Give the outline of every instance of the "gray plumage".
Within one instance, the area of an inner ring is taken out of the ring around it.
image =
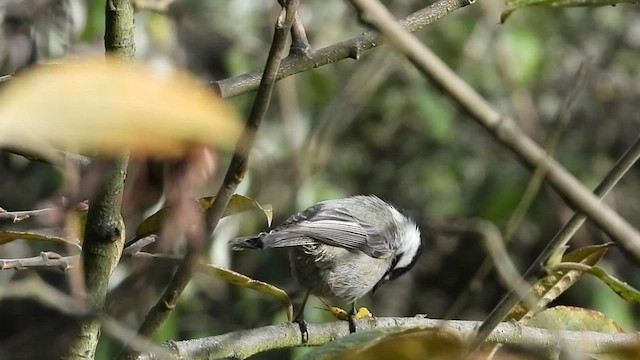
[[[320,297],[329,297],[342,299],[352,303],[379,285],[400,275],[412,267],[421,250],[420,232],[414,222],[400,213],[393,207],[376,196],[359,196],[323,201],[292,216],[272,231],[235,239],[230,242],[234,250],[251,249],[288,248],[293,275],[301,285]]]

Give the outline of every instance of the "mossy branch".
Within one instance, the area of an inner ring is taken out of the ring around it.
[[[120,258],[125,240],[125,231],[124,224],[120,211],[125,178],[128,161],[124,158],[114,161],[110,176],[106,178],[104,183],[95,198],[90,202],[85,229],[82,256],[82,265],[87,299],[89,307],[95,309],[102,309],[107,295],[109,279]],[[91,318],[81,323],[79,329],[71,343],[65,359],[93,359],[99,338],[101,324],[99,318]]]

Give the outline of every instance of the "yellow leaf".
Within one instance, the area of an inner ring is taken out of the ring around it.
[[[196,267],[196,271],[208,275],[215,276],[231,284],[252,289],[257,291],[274,297],[280,301],[285,307],[288,320],[291,321],[293,317],[293,307],[289,297],[286,292],[270,284],[261,281],[255,280],[236,272],[226,269],[221,268],[208,264],[200,264]]]
[[[254,200],[242,195],[234,194],[230,200],[228,205],[222,217],[224,217],[250,210],[260,210],[265,214],[268,224],[270,225],[272,217],[272,210],[270,205],[261,205]],[[159,232],[166,217],[171,211],[171,207],[165,207],[150,216],[141,223],[136,230],[136,240]],[[198,200],[199,203],[203,212],[210,208],[215,200],[215,196],[208,197],[204,197]]]
[[[38,66],[18,76],[0,91],[0,146],[12,146],[45,155],[50,152],[52,147],[76,153],[111,155],[117,156],[128,150],[134,155],[156,157],[171,157],[182,156],[196,144],[212,145],[225,148],[232,147],[239,135],[241,127],[236,114],[225,102],[184,73],[160,74],[140,65],[90,58],[58,65],[46,65]]]
[[[24,240],[47,241],[64,243],[68,243],[79,247],[80,243],[76,241],[66,239],[64,235],[62,230],[58,229],[48,229],[48,230],[36,232],[12,231],[0,231],[0,245],[2,245],[20,239]]]

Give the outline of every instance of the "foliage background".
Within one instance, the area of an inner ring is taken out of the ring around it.
[[[361,301],[377,315],[411,315],[422,312],[433,318],[482,319],[505,292],[493,272],[457,312],[450,311],[483,259],[485,250],[476,239],[441,235],[428,230],[432,219],[475,217],[489,219],[503,229],[530,180],[530,172],[494,142],[490,136],[409,64],[384,46],[364,54],[359,61],[348,59],[278,82],[272,105],[251,156],[251,171],[241,190],[260,202],[274,205],[275,225],[293,213],[321,200],[355,194],[377,194],[412,215],[423,229],[427,250],[413,271]],[[536,8],[517,11],[505,24],[498,24],[503,5],[499,0],[477,2],[425,28],[417,34],[439,56],[504,113],[512,115],[532,138],[543,144],[555,127],[555,116],[571,87],[581,63],[589,64],[589,78],[554,156],[580,180],[593,188],[640,131],[640,66],[640,10],[633,6],[557,9]],[[277,2],[177,0],[166,13],[139,11],[136,20],[137,57],[161,67],[186,67],[204,79],[220,79],[262,67],[271,39],[271,27],[278,10]],[[181,299],[177,309],[158,335],[158,341],[199,337],[284,321],[284,313],[274,299],[198,275]],[[0,48],[0,70],[5,74],[15,72],[21,23],[33,27],[37,61],[54,61],[64,54],[100,53],[102,49],[103,2],[95,0],[53,0],[17,21],[10,21],[6,7],[2,26],[5,46]],[[211,261],[298,293],[290,276],[285,254],[276,252],[231,254],[224,243],[230,238],[266,229],[260,215],[246,214],[225,220],[217,232]],[[6,209],[34,209],[61,190],[61,177],[47,166],[2,151],[0,161],[0,206]],[[509,247],[514,260],[523,271],[572,213],[552,189],[543,187]],[[364,31],[352,8],[342,1],[307,2],[301,4],[301,15],[313,48],[321,48],[352,37]],[[626,304],[600,283],[586,277],[556,302],[603,311],[629,331],[639,328],[638,305]],[[7,325],[0,329],[3,348],[35,336],[56,336],[58,315],[37,313],[34,303],[3,303],[0,315]],[[640,227],[640,172],[637,165],[605,200],[635,226]],[[119,298],[122,319],[136,327],[157,290],[150,288],[138,293],[125,286]],[[640,286],[640,275],[621,251],[613,248],[601,263],[606,269],[636,287]],[[571,244],[581,246],[609,240],[598,228],[588,225],[576,235]],[[17,257],[37,253],[36,245],[17,242],[0,247],[0,258]],[[423,1],[386,2],[398,18],[426,6]],[[146,207],[128,209],[127,228],[133,230],[153,202]],[[136,264],[127,258],[113,278],[114,288]],[[242,95],[230,101],[246,116],[253,95]],[[108,341],[101,344],[100,357],[110,358],[120,347]],[[311,321],[326,321],[328,314],[308,307]],[[9,281],[23,273],[0,273],[0,283]],[[60,282],[58,274],[41,271],[41,276]],[[272,352],[259,358],[279,358],[284,354]],[[218,184],[214,184],[201,195],[214,194]],[[26,229],[37,225],[32,221],[19,224]],[[220,169],[225,169],[226,155],[222,153]]]

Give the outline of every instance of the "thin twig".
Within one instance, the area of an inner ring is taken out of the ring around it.
[[[310,58],[312,54],[312,48],[308,40],[304,26],[298,12],[297,11],[292,25],[291,32],[292,39],[291,44],[291,54],[305,57]]]
[[[211,234],[215,229],[230,199],[238,185],[242,180],[247,169],[248,155],[260,124],[268,108],[277,72],[286,49],[286,43],[300,0],[290,0],[282,11],[276,22],[274,36],[262,79],[252,108],[243,132],[237,144],[236,149],[222,184],[216,196],[216,200],[206,213],[206,234]],[[190,242],[190,245],[184,258],[166,289],[156,305],[147,315],[138,333],[149,338],[168,316],[170,311],[169,304],[173,304],[191,278],[201,247],[199,243]]]
[[[54,252],[41,252],[39,256],[25,258],[7,259],[0,259],[0,270],[20,270],[38,268],[57,268],[63,271],[67,271],[76,267],[80,259],[80,255],[75,255],[63,256]],[[144,238],[140,239],[134,244],[123,251],[123,256],[134,256],[139,253],[142,248],[156,241],[158,237],[157,235],[151,235]]]
[[[14,223],[27,219],[33,216],[44,215],[49,214],[57,210],[56,208],[47,208],[30,210],[20,211],[7,211],[1,208],[0,209],[0,220],[10,220]]]
[[[66,163],[78,166],[79,167],[86,167],[90,165],[92,161],[92,158],[82,155],[55,149],[56,150],[47,151],[46,156],[41,153],[37,153],[32,150],[15,146],[3,147],[0,150],[24,157],[29,160],[58,166],[62,166]]]
[[[298,73],[310,70],[348,58],[358,59],[362,54],[384,42],[382,35],[375,31],[368,31],[361,35],[339,43],[315,51],[308,57],[294,56],[283,59],[275,79],[280,80]],[[407,31],[412,32],[418,31],[427,25],[469,4],[467,0],[441,0],[413,13],[400,21],[400,25]],[[261,81],[262,69],[214,82],[210,85],[224,98],[232,97],[256,90]]]
[[[295,17],[291,29],[291,40],[290,55],[303,56],[308,58],[311,56],[312,48],[308,40],[304,26],[301,19],[298,11],[296,11]],[[284,0],[278,0],[278,2],[282,7],[286,6]]]
[[[156,242],[160,238],[155,233],[150,235],[136,240],[130,244],[125,244],[125,249],[124,247],[123,255],[127,255],[127,256],[135,254],[139,252],[143,248],[151,244]]]
[[[62,256],[54,252],[41,252],[39,256],[26,258],[8,259],[0,259],[0,270],[19,270],[33,268],[47,268],[54,267],[64,271],[66,271],[75,267],[79,261],[80,255]]]
[[[87,298],[91,307],[95,309],[102,309],[107,295],[109,281],[112,273],[119,261],[124,244],[125,236],[124,222],[120,212],[128,161],[128,156],[112,161],[111,172],[99,189],[88,210],[83,240],[82,255],[82,267]],[[67,359],[81,359],[94,358],[96,349],[100,334],[101,323],[99,318],[93,316],[82,324],[74,335],[68,348]]]

